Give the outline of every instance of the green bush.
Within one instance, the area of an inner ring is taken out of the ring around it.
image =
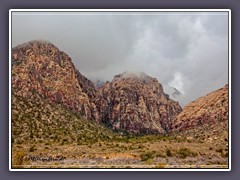
[[[146,161],[150,159],[152,159],[156,156],[155,155],[153,152],[149,151],[150,152],[146,152],[140,155],[141,161]]]
[[[177,155],[181,158],[192,157],[196,157],[198,154],[195,152],[187,148],[182,148],[177,151]]]
[[[160,157],[165,158],[166,157],[164,153],[160,151],[156,153],[156,157]]]
[[[172,157],[173,155],[172,151],[170,149],[166,149],[166,154],[168,157]]]

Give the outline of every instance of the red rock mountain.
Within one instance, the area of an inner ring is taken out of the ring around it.
[[[182,110],[179,104],[168,97],[163,91],[162,85],[158,82],[156,78],[153,78],[143,73],[139,74],[126,73],[120,74],[115,76],[112,82],[107,82],[102,86],[98,90],[98,96],[95,101],[97,107],[99,111],[101,122],[105,124],[112,129],[135,133],[164,133],[168,131],[170,122],[179,114]]]
[[[37,41],[32,41],[16,47],[12,49],[12,94],[13,96],[31,100],[42,98],[50,103],[59,104],[74,112],[80,113],[88,119],[91,119],[114,130],[132,133],[166,133],[170,131],[181,131],[195,126],[201,124],[213,124],[228,119],[228,85],[221,89],[213,92],[190,103],[185,107],[183,111],[178,102],[171,100],[168,95],[164,93],[162,85],[157,80],[143,73],[135,74],[126,72],[115,76],[112,82],[107,82],[103,84],[96,90],[93,83],[80,73],[75,67],[70,57],[55,46],[49,42]]]
[[[59,103],[74,111],[78,112],[90,119],[99,120],[99,115],[94,103],[92,101],[92,97],[95,97],[96,90],[94,89],[94,85],[85,77],[77,71],[70,57],[65,53],[61,51],[51,43],[42,41],[32,41],[18,46],[12,49],[12,90],[14,95],[21,96],[25,98],[32,98],[32,96],[40,96],[43,98],[47,99],[52,103]]]
[[[212,92],[189,103],[183,110],[174,120],[171,126],[171,130],[174,131],[179,131],[188,129],[198,125],[206,124],[211,125],[219,123],[224,121],[228,121],[228,84],[224,86],[224,87]]]

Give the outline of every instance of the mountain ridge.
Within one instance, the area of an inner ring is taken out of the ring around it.
[[[196,118],[188,119],[184,118],[181,106],[175,101],[169,98],[169,95],[164,92],[163,87],[156,78],[151,77],[143,72],[132,72],[128,71],[115,75],[111,82],[107,81],[96,88],[94,83],[86,77],[81,74],[75,67],[71,59],[67,54],[60,50],[53,44],[47,41],[31,41],[12,48],[12,84],[13,94],[27,98],[32,98],[32,96],[40,96],[48,100],[52,103],[59,103],[73,111],[79,113],[89,119],[93,120],[114,130],[135,133],[160,133],[164,134],[170,131],[177,131],[186,129],[186,127],[190,127],[198,125]],[[184,112],[189,111],[189,105],[187,105]],[[226,119],[226,114],[221,115]],[[214,121],[214,118],[207,123]]]
[[[174,120],[171,127],[173,132],[174,131],[179,131],[191,128],[198,125],[205,124],[210,124],[208,125],[216,124],[223,121],[228,121],[228,84],[225,85],[225,86],[209,93],[207,95],[200,97],[186,105],[183,110]]]
[[[176,102],[168,98],[170,97],[164,93],[162,85],[158,82],[156,78],[152,78],[144,73],[136,74],[125,72],[114,76],[111,82],[107,81],[104,85],[97,89],[99,95],[96,104],[102,117],[99,119],[104,119],[104,123],[108,125],[115,130],[123,130],[128,132],[139,133],[166,133],[170,122],[173,117],[181,111],[180,105]]]
[[[94,94],[94,91],[86,91],[86,86],[91,87],[85,83],[92,84],[85,80],[88,78],[86,78],[76,71],[76,69],[70,57],[51,43],[39,41],[32,41],[16,47],[12,49],[12,87],[14,92],[15,90],[17,94],[24,97],[30,97],[37,94],[43,97],[48,99],[51,103],[60,103],[74,111],[78,111],[86,117],[90,119],[97,119],[98,115],[97,111],[94,105],[86,93]]]

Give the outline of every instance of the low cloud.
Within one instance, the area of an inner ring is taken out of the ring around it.
[[[12,19],[12,45],[15,46],[24,42],[37,39],[44,39],[53,43],[68,54],[82,74],[93,80],[97,79],[102,80],[112,80],[114,75],[127,71],[144,72],[149,75],[157,78],[167,92],[169,86],[173,86],[183,93],[181,97],[177,99],[183,106],[192,100],[197,98],[223,86],[228,82],[228,17],[226,13],[182,13],[177,13],[90,13],[71,13],[66,14],[62,13],[57,14],[29,13],[14,13]]]

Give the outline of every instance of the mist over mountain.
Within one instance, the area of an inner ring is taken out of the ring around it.
[[[180,91],[182,95],[175,98],[183,106],[195,99],[223,86],[228,82],[228,14],[224,12],[115,12],[64,12],[60,13],[14,12],[12,18],[12,47],[34,39],[45,39],[50,41],[63,50],[72,58],[77,69],[83,74],[91,80],[98,79],[102,81],[111,81],[114,76],[125,71],[144,72],[150,76],[158,79],[161,83],[166,91],[171,97],[171,92],[168,92],[167,86],[173,87]]]
[[[125,71],[125,72],[114,76],[113,80],[110,82],[108,81],[102,86],[98,89],[98,97],[95,102],[97,107],[99,108],[100,118],[109,127],[114,130],[137,133],[167,133],[171,122],[182,110],[181,106],[176,102],[170,99],[168,95],[164,93],[163,88],[156,78],[153,78],[142,72],[136,73]]]

